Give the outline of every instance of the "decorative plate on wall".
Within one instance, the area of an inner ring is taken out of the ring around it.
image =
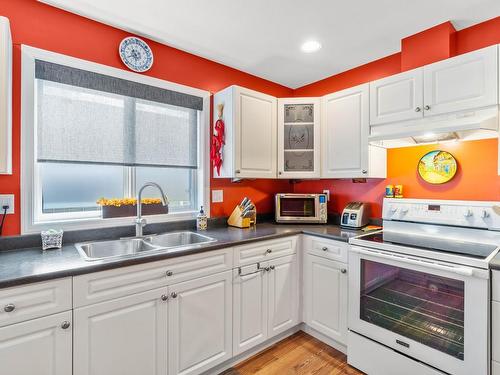
[[[153,64],[153,54],[151,49],[148,44],[141,39],[136,37],[128,37],[123,39],[119,47],[119,53],[122,60],[125,65],[130,69],[136,72],[144,72],[150,69]]]
[[[418,166],[418,172],[421,178],[425,181],[432,184],[442,184],[450,181],[455,175],[457,171],[457,162],[453,155],[446,151],[437,150],[426,153],[420,160]]]

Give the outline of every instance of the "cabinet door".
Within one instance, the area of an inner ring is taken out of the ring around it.
[[[424,115],[428,116],[489,106],[497,104],[498,81],[497,54],[497,45],[438,62],[424,67]]]
[[[297,325],[299,312],[298,274],[297,259],[296,255],[279,258],[269,262],[270,270],[268,274],[269,292],[269,323],[268,334],[269,338],[285,331]]]
[[[6,374],[21,375],[70,375],[72,370],[72,344],[71,311],[61,313],[0,328],[0,362],[1,372]],[[63,321],[71,324],[67,329],[62,328]]]
[[[343,178],[366,177],[368,173],[368,137],[369,133],[368,110],[369,101],[368,84],[366,84],[324,96],[322,102],[322,178]]]
[[[233,354],[237,355],[263,342],[267,339],[268,318],[268,298],[267,273],[258,269],[256,264],[233,270]],[[260,267],[265,268],[268,263],[260,263]]]
[[[347,300],[348,296],[347,291],[347,264],[337,262],[307,254],[305,258],[305,273],[304,271],[305,285],[304,298],[305,306],[304,310],[305,316],[305,321],[307,325],[342,344],[346,344],[347,330]]]
[[[170,289],[168,352],[170,374],[199,374],[218,364],[232,358],[232,270],[218,274],[172,285]]]
[[[278,178],[316,178],[320,177],[320,98],[287,98],[285,99],[278,99]]]
[[[410,120],[419,119],[423,117],[423,72],[421,67],[413,70],[387,77],[370,83],[370,124],[373,125]]]
[[[276,111],[277,105],[277,101],[274,97],[251,90],[236,86],[234,95],[235,107],[235,176],[238,178],[276,178],[277,160],[277,115]]]
[[[12,174],[12,40],[10,30],[9,20],[5,17],[0,17],[0,174]]]
[[[162,295],[167,296],[167,288],[161,288],[81,308],[74,310],[74,375],[165,375],[167,371],[167,302],[162,300]]]

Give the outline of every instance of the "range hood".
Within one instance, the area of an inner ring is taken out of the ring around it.
[[[412,146],[421,144],[455,140],[471,140],[491,138],[497,138],[499,135],[499,107],[495,105],[491,107],[470,111],[466,111],[442,115],[438,115],[417,120],[408,121],[377,125],[371,125],[370,130],[369,143],[388,148]]]

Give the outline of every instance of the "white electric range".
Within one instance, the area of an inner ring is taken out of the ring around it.
[[[500,249],[500,202],[457,201],[404,199],[383,199],[383,230],[352,238],[349,259],[349,324],[348,363],[370,375],[489,375],[489,308],[490,304],[489,281],[490,277],[489,262]]]

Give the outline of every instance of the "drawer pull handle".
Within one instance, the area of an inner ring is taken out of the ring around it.
[[[61,328],[64,329],[68,329],[70,326],[71,325],[69,321],[63,321],[61,325]]]
[[[268,254],[272,253],[272,249],[267,249],[266,252]]]
[[[6,306],[5,304],[4,311],[7,312],[11,312],[15,310],[15,305],[13,304],[7,304]]]
[[[172,292],[171,295],[171,297],[175,299],[176,297],[177,299],[177,293],[176,292]]]
[[[161,296],[161,300],[165,302],[168,301],[168,297],[169,299],[168,295],[164,294]]]
[[[347,273],[347,269],[343,268],[341,270],[342,275],[343,274]]]
[[[173,272],[171,271],[167,271],[166,274],[167,277],[169,277],[173,275]]]
[[[328,248],[326,247],[322,247],[323,252],[324,251],[328,251]]]

